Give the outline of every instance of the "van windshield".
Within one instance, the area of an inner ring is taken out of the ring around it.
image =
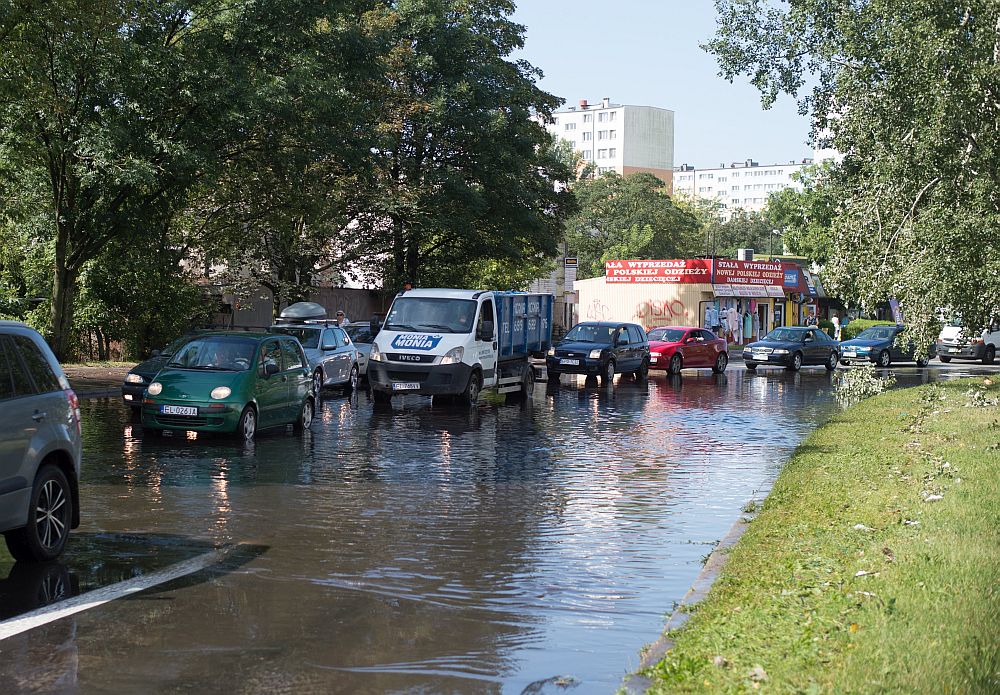
[[[471,300],[430,297],[400,297],[395,300],[387,317],[384,328],[388,330],[401,331],[459,333],[471,333],[478,302]]]

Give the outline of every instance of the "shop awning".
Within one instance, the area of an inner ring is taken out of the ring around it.
[[[713,288],[715,296],[720,297],[732,297],[765,298],[769,297],[778,298],[784,298],[785,294],[782,286],[738,284],[728,283],[726,284],[714,284]]]

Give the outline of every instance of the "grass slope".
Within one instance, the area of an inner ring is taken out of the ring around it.
[[[799,448],[781,474],[761,511],[733,550],[719,579],[686,626],[672,636],[676,644],[647,675],[655,677],[652,692],[1000,693],[1000,406],[1000,385],[981,378],[889,392],[844,411],[813,433]]]

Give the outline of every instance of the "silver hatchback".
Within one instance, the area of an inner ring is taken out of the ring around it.
[[[79,480],[81,460],[81,428],[79,402],[48,345],[35,330],[19,322],[0,321],[0,527],[11,555],[17,560],[46,561],[56,558],[64,549],[71,529],[79,526]]]

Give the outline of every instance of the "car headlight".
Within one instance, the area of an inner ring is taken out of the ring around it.
[[[555,354],[555,348],[554,346],[549,348],[546,354],[550,356],[554,356]]]
[[[144,383],[145,379],[141,375],[134,373],[129,373],[124,380],[128,383],[140,384]]]
[[[231,389],[225,386],[217,387],[211,391],[210,395],[212,399],[219,400],[225,399],[231,395]]]
[[[461,362],[464,356],[464,348],[460,346],[447,352],[441,359],[440,364],[444,365],[449,364],[457,364]]]
[[[662,353],[661,352],[651,351],[650,354],[651,357],[658,357],[662,356]]]
[[[780,349],[775,349],[773,350],[773,354],[788,354],[790,350],[784,349],[782,349],[778,348]]]
[[[382,361],[382,357],[379,349],[377,345],[373,343],[369,357],[369,361]]]
[[[147,389],[147,393],[152,396],[155,396],[161,393],[162,389],[162,384],[155,381],[149,385]]]
[[[593,349],[589,354],[589,359],[600,359],[603,351],[602,349]]]

